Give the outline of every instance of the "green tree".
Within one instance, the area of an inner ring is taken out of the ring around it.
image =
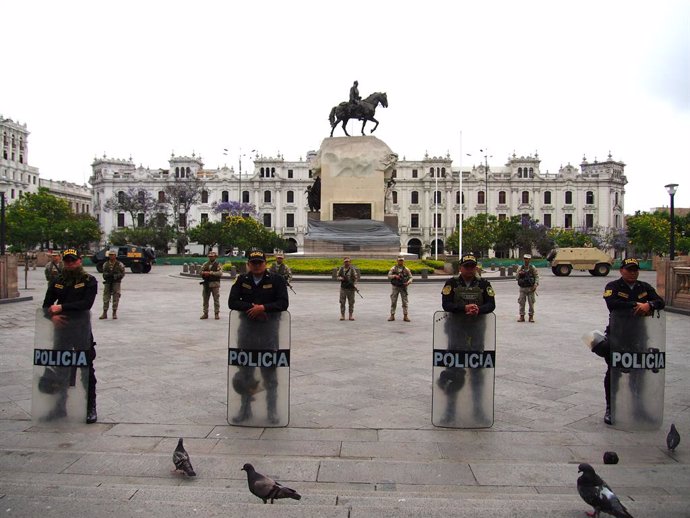
[[[520,234],[522,228],[520,216],[514,216],[501,220],[497,220],[496,229],[496,234],[495,251],[502,256],[507,256],[513,249],[517,247]]]
[[[646,256],[651,253],[661,254],[669,252],[670,230],[670,220],[661,213],[645,213],[638,211],[632,216],[628,217],[627,222],[627,232],[630,244],[634,247],[636,253]]]
[[[494,248],[496,238],[497,218],[493,215],[480,214],[463,221],[463,240],[462,245],[463,249],[460,253],[464,254],[472,252],[480,256],[487,257],[489,248]],[[458,243],[458,230],[456,229],[451,235],[446,238],[446,242]]]
[[[188,233],[189,239],[204,246],[204,256],[206,253],[207,247],[210,248],[220,243],[226,243],[229,239],[228,227],[222,222],[214,222],[206,221],[193,228],[189,229]]]
[[[553,228],[548,232],[548,236],[553,240],[555,245],[561,248],[570,247],[580,247],[593,246],[593,242],[591,236],[573,229]]]
[[[246,250],[252,247],[256,247],[268,251],[278,248],[283,249],[287,246],[285,240],[274,232],[269,230],[258,222],[256,219],[250,217],[234,216],[229,216],[223,223],[227,230],[228,242],[242,250]]]
[[[38,246],[42,247],[49,247],[51,242],[60,243],[64,241],[65,222],[69,219],[72,214],[68,202],[49,194],[47,188],[39,188],[38,193],[26,193],[8,207],[6,220],[7,226],[7,243],[23,250],[27,250]]]
[[[70,247],[76,247],[82,250],[88,250],[91,244],[100,241],[102,233],[98,221],[93,217],[87,214],[71,214],[69,218],[65,220],[63,248]]]

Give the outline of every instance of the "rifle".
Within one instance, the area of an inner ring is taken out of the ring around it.
[[[355,284],[349,281],[347,281],[345,286],[343,286],[347,289],[353,289],[363,300],[364,298],[357,287],[356,288]]]
[[[289,289],[295,294],[296,294],[296,293],[292,286],[289,282],[286,281],[286,284]]]

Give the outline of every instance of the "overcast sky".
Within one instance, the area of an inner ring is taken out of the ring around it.
[[[407,160],[450,153],[455,166],[479,163],[480,149],[489,149],[489,165],[501,166],[514,151],[518,156],[539,153],[542,171],[556,172],[562,164],[606,159],[608,153],[627,164],[626,213],[669,204],[666,183],[679,183],[675,206],[690,206],[690,1],[489,1],[485,2],[389,1],[170,1],[120,0],[116,2],[0,0],[3,58],[0,75],[0,115],[27,123],[30,133],[29,163],[40,168],[41,177],[82,183],[89,178],[93,156],[128,157],[148,168],[167,168],[169,155],[201,155],[207,167],[238,165],[238,155],[256,148],[263,156],[283,155],[287,161],[302,158],[329,134],[328,114],[332,106],[345,99],[355,78],[363,98],[375,91],[388,92],[389,108],[375,112],[381,124],[375,134]],[[359,122],[348,128],[358,132]]]

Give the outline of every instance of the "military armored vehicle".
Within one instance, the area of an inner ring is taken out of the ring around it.
[[[117,250],[117,259],[124,264],[125,267],[129,267],[133,273],[149,273],[155,260],[155,250],[152,248],[128,244],[112,248]],[[102,272],[104,263],[108,260],[107,253],[110,249],[110,247],[101,250],[90,256],[90,260],[96,267],[98,272]]]
[[[568,276],[573,269],[583,271],[587,271],[594,276],[605,276],[609,274],[614,259],[604,252],[594,247],[585,247],[581,248],[563,248],[555,249],[547,256],[547,260],[555,276]]]

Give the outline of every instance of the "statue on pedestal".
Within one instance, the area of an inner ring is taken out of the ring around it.
[[[350,118],[355,118],[363,121],[362,130],[362,135],[365,135],[364,130],[367,121],[371,121],[376,124],[371,131],[372,134],[376,129],[379,123],[374,117],[376,109],[380,103],[384,107],[388,107],[387,94],[384,92],[375,92],[365,99],[361,99],[358,88],[358,81],[354,81],[353,85],[350,89],[349,97],[349,101],[343,102],[332,108],[329,116],[329,120],[331,125],[331,138],[337,124],[342,121],[343,130],[347,136],[351,136],[347,133],[346,125]]]

